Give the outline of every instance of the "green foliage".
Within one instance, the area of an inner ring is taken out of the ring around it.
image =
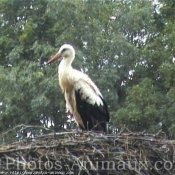
[[[158,88],[154,85],[154,83],[151,79],[147,78],[144,78],[139,84],[132,87],[129,91],[124,106],[124,108],[119,109],[116,114],[116,118],[115,122],[118,123],[122,122],[121,116],[123,118],[125,115],[125,121],[129,127],[133,130],[142,130],[143,128],[148,130],[149,128],[150,130],[150,124],[156,127],[152,127],[151,129],[154,130],[161,121],[160,119],[162,116],[162,109],[163,101],[165,104],[165,101],[164,96],[160,93]]]
[[[154,6],[154,10],[150,13],[148,21],[142,21],[145,25],[144,31],[148,32],[147,33],[147,38],[145,44],[139,46],[139,41],[136,42],[136,46],[140,48],[140,58],[136,60],[136,62],[132,77],[131,78],[132,83],[127,90],[127,95],[123,104],[123,107],[118,110],[115,114],[115,123],[123,124],[123,121],[130,129],[135,130],[140,130],[144,129],[156,132],[157,130],[161,129],[170,137],[174,137],[174,102],[173,98],[174,90],[174,42],[174,19],[171,14],[174,13],[174,9],[175,3],[167,1],[162,0],[161,3]],[[149,8],[145,6],[144,9],[148,9]],[[144,10],[145,12],[150,10]],[[122,119],[125,118],[125,121]],[[138,11],[141,12],[142,10]]]
[[[42,125],[48,127],[47,123],[51,124],[51,128],[58,130],[63,129],[65,125],[69,128],[74,127],[74,122],[70,122],[65,112],[65,104],[63,94],[58,86],[57,73],[57,65],[55,64],[48,66],[44,64],[51,56],[55,54],[60,46],[64,43],[70,43],[76,48],[76,58],[73,64],[74,67],[87,73],[95,82],[99,87],[108,104],[111,117],[111,123],[117,127],[125,125],[130,129],[134,131],[138,131],[145,130],[155,132],[161,129],[171,138],[175,136],[174,118],[175,112],[174,108],[175,104],[174,76],[175,72],[174,65],[175,50],[174,13],[175,4],[173,1],[161,0],[161,4],[153,4],[150,0],[132,1],[84,1],[80,0],[70,1],[60,1],[26,0],[20,1],[10,0],[12,1],[4,0],[0,2],[0,103],[0,131],[10,128],[22,123],[27,124]]]

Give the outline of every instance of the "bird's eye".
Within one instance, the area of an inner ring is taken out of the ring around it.
[[[62,53],[66,51],[68,49],[64,49],[63,48]]]

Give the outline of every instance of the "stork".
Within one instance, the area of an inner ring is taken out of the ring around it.
[[[62,58],[62,60],[59,65],[58,70],[58,72],[59,84],[64,94],[66,102],[66,107],[71,114],[73,115],[76,122],[79,128],[83,130],[91,130],[107,132],[107,122],[109,122],[109,114],[107,105],[101,93],[97,87],[94,83],[89,77],[89,76],[80,71],[77,70],[72,67],[72,63],[75,57],[75,52],[74,48],[70,45],[69,44],[66,44],[62,45],[57,54],[50,59],[47,63],[47,64],[51,63],[60,58]]]

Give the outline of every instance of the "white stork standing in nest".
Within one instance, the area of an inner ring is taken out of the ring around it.
[[[85,74],[79,71],[74,69],[71,65],[75,57],[75,52],[74,48],[70,45],[69,44],[65,44],[63,45],[62,45],[57,54],[50,59],[47,63],[48,64],[60,58],[63,58],[58,68],[59,82],[59,84],[64,94],[66,102],[66,106],[67,108],[74,117],[77,124],[80,129],[85,130],[91,130],[107,132],[107,122],[109,122],[109,114],[108,109],[106,103],[103,98],[102,95],[97,87],[89,77]]]

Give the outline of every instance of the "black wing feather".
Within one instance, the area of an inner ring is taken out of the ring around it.
[[[108,109],[106,103],[102,97],[100,96],[99,96],[101,99],[103,103],[103,105],[98,106],[97,104],[93,105],[88,103],[87,100],[88,96],[86,99],[82,99],[81,96],[82,96],[81,91],[81,89],[77,89],[79,90],[75,90],[75,94],[77,110],[81,117],[84,125],[84,129],[86,130],[90,130],[101,131],[107,132],[107,124],[105,123],[109,122],[109,114]]]

